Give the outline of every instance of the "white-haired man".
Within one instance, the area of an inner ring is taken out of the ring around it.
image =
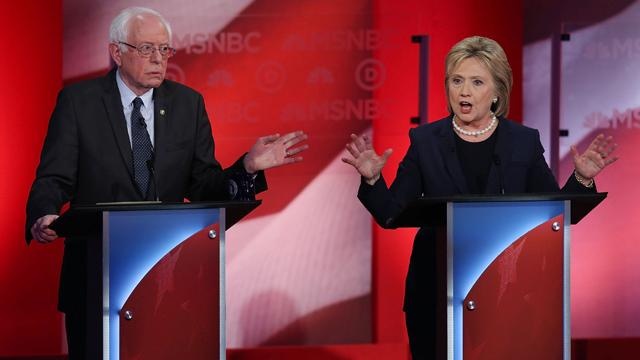
[[[72,85],[61,90],[51,118],[40,161],[27,205],[26,237],[46,244],[59,237],[49,226],[57,216],[63,204],[70,201],[71,205],[158,199],[162,201],[181,202],[185,198],[195,201],[251,198],[257,192],[266,190],[265,169],[303,160],[298,154],[308,147],[299,143],[307,138],[300,130],[283,135],[271,135],[260,138],[248,152],[229,168],[224,170],[214,158],[214,143],[202,96],[188,87],[165,79],[168,59],[176,52],[171,46],[171,28],[163,16],[151,9],[136,7],[123,10],[111,23],[109,53],[117,66],[104,77]],[[85,251],[87,239],[66,238],[59,296],[59,309],[64,312],[70,359],[97,358],[97,354],[90,354],[85,347],[86,320],[85,311]]]

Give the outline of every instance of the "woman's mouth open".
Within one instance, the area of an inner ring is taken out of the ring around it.
[[[465,114],[469,114],[471,112],[472,108],[473,105],[470,103],[465,101],[461,101],[459,104],[461,113]]]

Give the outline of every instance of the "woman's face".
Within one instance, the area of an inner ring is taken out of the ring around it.
[[[493,100],[496,96],[495,85],[492,77],[486,66],[474,57],[462,60],[452,72],[449,77],[448,83],[449,103],[457,119],[464,125],[481,128],[487,126],[490,121],[490,108]]]

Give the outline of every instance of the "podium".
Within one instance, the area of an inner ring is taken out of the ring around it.
[[[484,195],[428,198],[419,199],[407,205],[396,217],[387,220],[387,228],[436,226],[438,288],[437,293],[437,359],[457,360],[570,359],[570,289],[569,285],[570,249],[570,225],[577,223],[606,197],[606,193],[592,194],[558,194],[491,196]]]
[[[174,204],[148,203],[113,204],[73,207],[51,225],[60,236],[80,238],[86,240],[87,278],[86,288],[87,310],[87,358],[114,359],[225,359],[225,231],[259,205],[261,201],[185,203]]]

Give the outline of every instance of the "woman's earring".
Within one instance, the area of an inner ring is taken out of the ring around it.
[[[492,100],[493,104],[496,104],[498,100],[499,99],[495,98]]]

